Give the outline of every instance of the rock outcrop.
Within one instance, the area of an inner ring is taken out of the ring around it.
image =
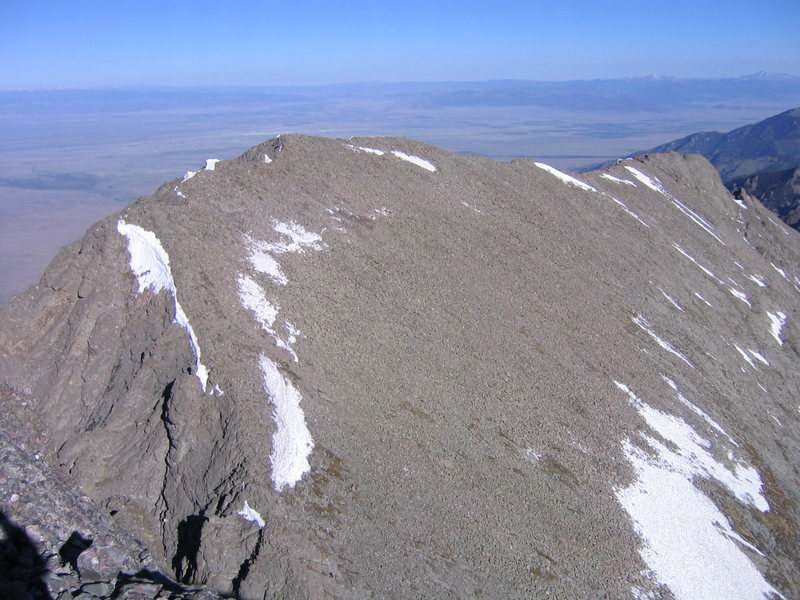
[[[10,401],[27,407],[15,428],[35,432],[43,482],[69,477],[91,501],[104,525],[53,527],[51,547],[74,531],[88,537],[95,528],[118,532],[118,573],[99,580],[113,582],[146,571],[175,581],[177,595],[192,586],[238,598],[496,597],[625,598],[800,598],[800,477],[799,337],[800,237],[751,198],[733,199],[707,160],[672,153],[622,161],[608,170],[572,176],[531,160],[497,163],[398,138],[330,139],[286,135],[171,182],[96,226],[54,260],[37,285],[0,311],[0,380]]]

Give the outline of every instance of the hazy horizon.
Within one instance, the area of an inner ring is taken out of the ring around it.
[[[0,157],[0,304],[33,283],[58,249],[80,236],[91,223],[203,163],[206,158],[232,158],[280,132],[330,136],[383,135],[412,137],[450,150],[497,158],[534,157],[562,168],[575,169],[651,147],[700,130],[729,130],[800,105],[800,77],[780,74],[800,74],[800,4],[792,0],[739,1],[705,0],[641,6],[627,0],[604,3],[512,0],[490,4],[476,1],[277,2],[188,0],[126,2],[34,0],[6,5],[0,25]]]

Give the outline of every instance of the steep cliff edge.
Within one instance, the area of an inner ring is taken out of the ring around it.
[[[151,551],[155,562],[176,580],[244,598],[411,597],[773,597],[800,598],[800,570],[798,316],[800,238],[755,201],[732,199],[710,164],[698,156],[653,155],[575,177],[530,160],[505,163],[454,154],[406,139],[368,138],[348,141],[287,135],[173,181],[98,225],[57,257],[38,284],[0,312],[0,382],[33,407],[46,435],[42,458],[70,475],[96,504]]]

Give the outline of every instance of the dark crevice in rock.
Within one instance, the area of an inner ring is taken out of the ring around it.
[[[160,418],[163,425],[169,448],[164,457],[165,469],[159,495],[159,499],[162,505],[160,513],[161,533],[161,538],[165,556],[169,556],[170,550],[167,546],[167,531],[170,526],[168,516],[170,509],[167,494],[167,488],[170,471],[170,451],[175,448],[175,441],[172,436],[170,428],[173,424],[169,416],[169,402],[175,382],[173,379],[164,389],[161,395],[161,411]]]
[[[264,540],[264,529],[259,529],[258,534],[258,538],[252,552],[248,558],[242,563],[238,572],[232,583],[233,592],[233,596],[237,598],[239,597],[239,592],[242,584],[248,575],[251,567],[258,557]]]

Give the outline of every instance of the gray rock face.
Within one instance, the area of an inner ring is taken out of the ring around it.
[[[169,597],[195,600],[219,598],[208,590],[188,589],[177,584],[161,573],[167,568],[154,561],[149,550],[144,545],[114,523],[111,517],[80,492],[75,482],[66,474],[50,469],[42,459],[43,435],[30,400],[5,387],[0,392],[0,493],[4,501],[0,513],[0,597],[25,599],[74,598],[137,598],[144,600]]]
[[[338,140],[287,135],[175,181],[97,225],[55,259],[38,285],[9,303],[0,314],[0,382],[31,407],[19,423],[38,433],[41,458],[76,481],[84,493],[178,582],[241,598],[485,597],[660,598],[800,597],[798,342],[800,238],[755,201],[732,199],[711,165],[699,156],[655,155],[574,177],[528,160],[503,163],[451,153],[402,138]]]

